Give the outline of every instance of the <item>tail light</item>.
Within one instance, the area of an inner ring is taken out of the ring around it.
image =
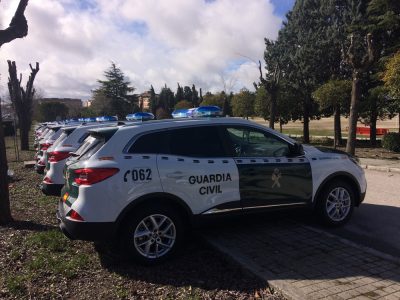
[[[42,150],[46,150],[53,145],[51,144],[53,143],[44,143],[40,145],[40,149]]]
[[[51,162],[58,162],[67,158],[70,156],[69,152],[65,152],[56,151],[48,153],[48,161]]]
[[[73,180],[78,185],[91,185],[97,183],[106,179],[116,174],[119,170],[118,168],[84,168],[82,169],[78,169],[74,170],[74,173],[79,176]]]
[[[43,182],[46,183],[50,184],[53,183],[51,179],[50,178],[46,176],[45,178],[44,176]]]
[[[79,221],[84,221],[84,220],[75,210],[71,209],[71,210],[68,214],[69,217],[74,220]]]

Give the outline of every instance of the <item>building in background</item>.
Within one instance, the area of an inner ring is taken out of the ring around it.
[[[146,91],[146,92],[141,93],[138,98],[139,101],[138,106],[144,110],[148,110],[150,107],[150,98],[151,96],[150,91]]]

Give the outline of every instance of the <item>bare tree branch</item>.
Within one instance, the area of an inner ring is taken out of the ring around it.
[[[28,35],[28,26],[27,21],[24,15],[25,10],[29,0],[20,0],[19,4],[15,13],[9,25],[9,27],[3,30],[0,30],[0,48],[3,44],[8,43],[17,38],[22,38]]]

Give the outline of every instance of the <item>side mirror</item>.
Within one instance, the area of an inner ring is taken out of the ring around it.
[[[290,145],[290,151],[292,156],[299,156],[304,155],[304,150],[302,144],[298,143],[294,143],[296,144]]]

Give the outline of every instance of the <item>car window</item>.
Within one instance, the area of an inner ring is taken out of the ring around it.
[[[203,126],[199,127],[195,127],[170,130],[169,133],[169,145],[171,154],[195,157],[225,157],[227,156],[221,140],[218,128],[214,126]]]
[[[77,150],[74,154],[76,155],[74,156],[80,156],[76,159],[78,160],[84,160],[89,158],[95,153],[104,145],[105,141],[103,137],[92,135],[91,135],[86,138],[84,142]]]
[[[288,143],[273,135],[267,132],[251,128],[245,127],[226,127],[226,132],[232,148],[233,155],[237,157],[276,157],[285,156],[290,153]]]
[[[78,143],[79,144],[83,143],[84,140],[89,136],[89,132],[87,131],[85,132],[84,132],[82,136],[79,138]]]
[[[167,131],[162,131],[160,132],[149,133],[139,137],[130,148],[127,153],[138,153],[157,154],[161,153],[166,154],[168,153],[166,146]]]

